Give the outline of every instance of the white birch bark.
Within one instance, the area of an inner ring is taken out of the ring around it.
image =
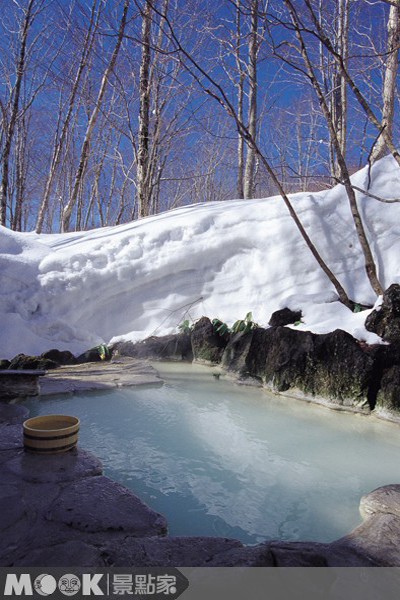
[[[252,0],[251,5],[251,28],[249,44],[249,51],[248,74],[249,90],[248,95],[249,99],[248,114],[248,131],[252,138],[256,140],[257,130],[257,64],[258,42],[257,38],[258,22],[258,0]],[[248,144],[247,149],[244,173],[244,198],[247,199],[253,198],[255,187],[254,175],[255,177],[255,151],[253,146]]]
[[[32,20],[32,11],[35,0],[29,0],[25,13],[21,32],[19,56],[16,72],[16,79],[13,94],[13,99],[10,119],[6,131],[5,142],[2,160],[2,174],[0,194],[0,225],[6,225],[6,220],[9,180],[9,168],[11,149],[19,108],[22,81],[24,73],[28,33]]]
[[[387,50],[387,55],[382,94],[382,113],[381,126],[392,139],[396,85],[396,81],[398,68],[398,53],[400,37],[400,0],[393,0],[390,8],[387,26],[388,31]],[[378,138],[371,154],[371,162],[375,162],[386,154],[386,144],[382,133]]]
[[[141,61],[139,79],[140,96],[138,142],[137,186],[138,216],[140,218],[147,216],[149,212],[149,183],[148,179],[149,163],[149,138],[150,116],[150,73],[151,51],[150,47],[151,23],[151,14],[152,6],[149,0],[145,0],[142,18],[142,37],[141,41],[142,47]]]

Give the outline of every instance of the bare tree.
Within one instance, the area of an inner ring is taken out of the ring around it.
[[[346,156],[347,128],[347,85],[342,73],[321,42],[319,42],[319,48],[320,62],[319,66],[322,86],[331,115],[333,126],[342,156]],[[322,0],[318,1],[318,21],[321,27],[324,25],[332,31],[332,44],[343,59],[343,63],[347,66],[348,52],[349,14],[349,0],[334,0],[334,16],[332,20],[331,6]],[[335,144],[329,129],[329,166],[333,185],[340,176],[340,168],[338,158],[335,151]],[[327,9],[326,15],[324,9]]]
[[[248,132],[253,139],[256,139],[257,133],[257,58],[259,46],[258,35],[258,0],[251,0],[250,10],[251,18],[251,26],[248,50],[249,57],[248,60],[248,84],[249,88],[248,95]],[[244,180],[243,191],[245,199],[253,198],[254,194],[254,189],[255,161],[256,155],[254,147],[248,144],[244,174]]]
[[[244,84],[245,75],[241,55],[241,0],[235,0],[236,17],[235,26],[236,24],[235,39],[235,55],[236,67],[239,77],[236,85],[237,87],[237,112],[239,121],[243,121]],[[244,198],[244,187],[243,183],[244,173],[244,140],[242,135],[238,132],[237,157],[237,198]]]
[[[398,56],[400,32],[400,0],[392,0],[390,7],[387,25],[388,34],[387,43],[387,55],[382,93],[382,101],[383,105],[382,110],[381,128],[386,131],[390,138],[392,138],[393,126],[397,71],[398,71]],[[380,134],[374,147],[371,154],[371,161],[373,162],[383,157],[386,152],[386,145],[384,137]]]
[[[315,28],[315,34],[334,59],[338,66],[341,75],[353,93],[355,97],[365,113],[368,119],[381,135],[387,147],[400,167],[400,154],[393,143],[392,137],[386,127],[382,127],[380,123],[364,96],[347,69],[343,56],[335,49],[329,37],[323,29],[312,6],[310,0],[304,0],[304,3],[310,15],[313,27]]]
[[[213,98],[234,121],[238,131],[244,138],[247,145],[252,147],[260,161],[266,170],[275,185],[287,208],[300,234],[319,265],[337,291],[340,301],[348,307],[352,307],[352,304],[346,292],[335,275],[326,263],[315,246],[300,220],[289,198],[271,165],[259,147],[256,140],[250,133],[248,128],[244,123],[240,121],[233,105],[223,88],[194,58],[181,44],[168,18],[165,18],[168,29],[170,38],[176,49],[180,53],[182,62],[187,70],[192,76],[197,83],[209,97]]]
[[[45,185],[43,196],[38,213],[36,224],[36,232],[41,234],[45,215],[47,209],[55,175],[59,165],[72,115],[79,87],[82,74],[87,64],[90,53],[93,45],[94,37],[100,13],[100,8],[96,9],[97,0],[93,0],[91,10],[89,22],[83,43],[79,62],[68,99],[67,110],[62,122],[59,123],[56,132],[50,166]],[[60,113],[60,121],[62,118]],[[58,135],[58,128],[60,131]]]
[[[145,0],[142,12],[142,27],[140,77],[139,81],[140,93],[139,123],[138,142],[137,186],[138,206],[138,216],[143,217],[147,215],[149,210],[149,133],[150,109],[150,95],[151,91],[150,80],[151,40],[152,4],[150,0]]]
[[[18,61],[16,71],[16,79],[14,88],[12,92],[13,97],[12,102],[10,118],[6,127],[5,140],[2,158],[2,174],[0,196],[0,225],[6,225],[6,219],[9,179],[9,169],[11,149],[19,108],[22,81],[25,69],[26,52],[29,30],[35,17],[34,9],[35,0],[29,0],[27,7],[24,12],[24,18],[21,26],[20,35],[20,44]],[[5,108],[2,107],[3,114],[6,114]]]
[[[64,208],[62,215],[62,231],[68,231],[72,212],[76,202],[79,190],[80,189],[85,168],[88,160],[90,144],[94,128],[102,103],[106,90],[109,78],[114,68],[123,39],[126,24],[129,5],[129,0],[124,0],[124,6],[117,36],[117,40],[109,62],[103,74],[100,86],[94,106],[89,119],[81,149],[79,163],[76,172],[73,188],[68,202]]]
[[[298,43],[298,51],[302,58],[305,68],[305,72],[311,83],[314,89],[322,112],[325,119],[334,148],[340,170],[340,175],[348,197],[351,212],[358,238],[364,257],[366,273],[372,287],[376,294],[381,295],[383,291],[377,275],[375,262],[370,248],[364,228],[358,208],[355,193],[351,183],[350,176],[346,162],[341,150],[340,143],[334,125],[331,113],[317,79],[314,73],[313,67],[309,57],[302,33],[303,28],[298,13],[291,0],[284,0],[292,22]]]
[[[345,158],[346,152],[347,112],[347,85],[342,73],[337,67],[334,69],[331,102],[331,110],[333,125],[342,157]],[[337,9],[337,24],[336,43],[337,51],[342,57],[344,66],[347,66],[348,48],[349,10],[349,0],[338,0]],[[331,168],[331,173],[335,178],[339,178],[340,170],[339,160],[335,153],[333,164]],[[330,148],[335,146],[334,142],[331,138]]]

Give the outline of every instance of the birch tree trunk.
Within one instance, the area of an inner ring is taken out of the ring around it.
[[[241,0],[236,0],[236,27],[235,54],[236,66],[239,76],[237,87],[237,112],[238,118],[242,123],[243,119],[244,82],[244,74],[240,51],[241,29]],[[237,158],[237,197],[241,199],[244,197],[244,187],[243,183],[244,173],[244,140],[242,134],[238,131]]]
[[[147,215],[157,213],[159,209],[159,197],[162,173],[165,166],[169,144],[169,140],[162,135],[163,115],[164,110],[171,92],[171,86],[162,82],[157,74],[157,68],[160,57],[163,43],[165,19],[168,11],[169,4],[169,0],[164,0],[160,11],[161,15],[158,26],[158,32],[155,38],[154,44],[157,50],[153,57],[149,71],[148,85],[149,93],[149,120],[148,151],[147,171],[145,185],[147,197]],[[177,67],[175,67],[173,79],[178,76]],[[152,124],[150,120],[150,112],[152,116]],[[176,115],[170,120],[170,123],[174,120]]]
[[[21,119],[18,120],[17,125],[16,140],[15,145],[16,149],[15,172],[15,205],[12,217],[10,220],[11,228],[16,231],[22,231],[22,217],[26,183],[27,163],[27,133],[26,118],[24,114]]]
[[[25,68],[25,64],[27,41],[29,28],[32,22],[32,11],[35,0],[29,0],[28,5],[26,9],[22,27],[19,56],[16,72],[16,79],[13,93],[14,97],[12,102],[12,106],[10,118],[6,131],[4,148],[2,160],[2,176],[0,194],[0,225],[6,225],[6,220],[9,180],[9,168],[11,149],[19,108],[19,104],[21,91],[21,86]]]
[[[337,139],[342,157],[345,158],[346,150],[347,101],[347,87],[346,82],[339,68],[336,66],[333,77],[332,104],[332,117]],[[349,0],[338,0],[337,31],[337,51],[343,58],[344,65],[347,66],[348,42],[349,10]],[[340,165],[337,157],[335,156],[333,177],[338,178],[340,175]]]
[[[251,27],[249,45],[248,80],[249,81],[248,131],[252,138],[256,140],[257,130],[257,65],[258,43],[257,37],[258,23],[258,0],[251,0]],[[254,179],[255,171],[255,151],[251,144],[247,146],[246,160],[244,174],[244,198],[247,199],[253,198],[255,189],[255,183]]]
[[[76,202],[79,190],[83,177],[89,154],[91,138],[93,131],[101,106],[106,90],[109,78],[115,65],[122,42],[127,19],[127,14],[129,6],[129,0],[125,0],[122,16],[117,37],[117,41],[115,46],[109,63],[102,77],[101,83],[94,108],[90,116],[81,150],[79,163],[76,171],[74,183],[70,198],[62,213],[62,231],[66,233],[69,229],[71,215]]]
[[[139,112],[138,149],[137,180],[138,217],[141,218],[147,216],[149,212],[149,138],[150,116],[150,72],[151,52],[150,48],[151,22],[151,16],[152,6],[149,0],[145,0],[142,18],[142,37],[141,41],[142,47],[141,61],[139,78],[140,102]]]
[[[393,0],[390,8],[387,26],[388,31],[387,52],[387,56],[382,94],[382,115],[381,126],[392,139],[396,85],[396,80],[398,68],[398,53],[400,37],[400,0]],[[386,153],[386,144],[382,133],[378,138],[371,155],[371,161],[374,162],[383,157]]]

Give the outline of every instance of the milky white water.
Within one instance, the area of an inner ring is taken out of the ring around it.
[[[156,364],[165,381],[164,387],[122,389],[111,392],[30,400],[25,403],[31,410],[31,416],[55,413],[76,415],[81,419],[80,446],[95,453],[103,462],[105,474],[129,487],[149,505],[167,517],[170,535],[204,535],[233,537],[250,544],[268,539],[332,541],[347,533],[361,522],[357,507],[361,496],[379,486],[399,482],[400,430],[398,425],[369,417],[338,412],[270,394],[258,389],[236,386],[224,378],[215,379],[210,369],[197,366]]]

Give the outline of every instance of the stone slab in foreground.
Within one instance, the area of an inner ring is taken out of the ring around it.
[[[40,392],[39,377],[45,374],[45,371],[35,370],[14,370],[8,369],[6,370],[0,370],[0,401],[7,402],[12,399],[21,396],[37,396]]]
[[[104,476],[88,477],[75,482],[66,488],[63,493],[52,505],[46,515],[46,519],[50,521],[59,521],[77,530],[90,532],[103,531],[123,531],[124,533],[139,537],[165,534],[167,526],[165,518],[152,510],[127,488]]]

